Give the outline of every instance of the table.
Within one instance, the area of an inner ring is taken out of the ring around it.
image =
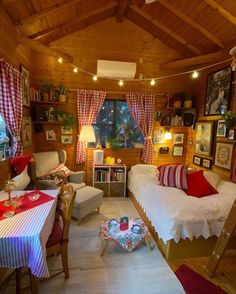
[[[119,246],[128,252],[132,252],[141,242],[145,242],[147,246],[150,251],[152,250],[148,240],[150,234],[146,225],[141,219],[137,218],[130,218],[129,221],[129,225],[127,230],[123,231],[120,230],[120,225],[119,220],[114,219],[110,220],[105,220],[101,222],[99,230],[99,235],[101,238],[103,245],[103,247],[100,255],[102,256],[104,254],[110,240],[114,242]],[[138,232],[135,232],[133,229],[137,225],[142,229]]]
[[[49,272],[46,260],[46,243],[51,232],[55,217],[56,203],[58,192],[58,190],[44,190],[43,192],[55,198],[55,200],[50,201],[13,216],[13,217],[4,219],[0,221],[0,267],[5,268],[12,268],[27,267],[30,269],[34,281],[34,278],[44,278],[49,277]],[[13,191],[12,196],[22,195],[26,191]],[[0,192],[0,200],[7,199],[7,193]]]

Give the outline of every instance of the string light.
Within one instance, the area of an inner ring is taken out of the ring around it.
[[[60,63],[64,62],[63,61],[63,60],[60,56],[58,59],[59,64]]]
[[[199,74],[196,70],[192,73],[192,78],[196,79],[197,77],[198,79]]]
[[[193,71],[193,70],[186,71],[158,77],[148,78],[144,78],[140,79],[140,78],[128,79],[124,80],[127,82],[140,82],[141,80],[144,81],[149,81],[152,86],[156,84],[156,81],[163,79],[174,77],[176,76],[188,74],[192,74],[192,78],[197,78],[199,75],[199,71],[200,71],[219,65],[228,62],[228,61],[232,61],[232,58],[228,58],[228,59],[222,61],[206,66],[199,68]],[[70,65],[75,68],[73,70],[75,73],[79,71],[83,72],[92,76],[94,81],[96,81],[98,77],[93,73],[80,68],[72,64]],[[117,81],[117,79],[108,77],[100,77],[102,78],[110,80]],[[124,85],[124,81],[122,80],[119,81],[119,86],[123,86]],[[59,63],[62,63],[63,61],[64,60],[60,57],[58,60]]]
[[[123,80],[120,80],[119,82],[119,86],[123,86],[124,84]]]
[[[153,78],[150,82],[150,85],[153,86],[157,83],[156,82]]]

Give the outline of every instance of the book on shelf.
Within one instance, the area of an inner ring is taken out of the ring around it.
[[[95,181],[98,182],[108,182],[109,180],[109,171],[105,170],[96,170],[95,175]]]

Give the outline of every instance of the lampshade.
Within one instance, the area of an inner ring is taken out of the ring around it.
[[[167,140],[171,140],[172,139],[172,135],[170,131],[168,130],[167,130],[164,135],[164,139]]]
[[[79,141],[84,142],[96,142],[96,140],[93,127],[90,125],[83,125],[79,137]]]

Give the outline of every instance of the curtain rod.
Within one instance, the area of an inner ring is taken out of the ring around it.
[[[129,92],[136,92],[134,91],[106,91],[106,94],[125,94]],[[169,94],[167,93],[158,93],[154,91],[152,91],[150,92],[154,93],[158,96],[166,96]],[[81,90],[83,89],[74,89],[72,88],[68,90],[72,91],[76,91]]]

